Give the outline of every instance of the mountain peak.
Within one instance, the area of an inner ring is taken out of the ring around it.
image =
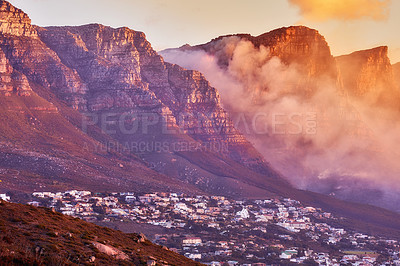
[[[258,36],[259,37],[261,37],[267,35],[269,36],[274,35],[300,35],[298,34],[305,35],[318,35],[322,37],[319,32],[315,29],[310,28],[306,26],[298,25],[300,26],[293,26],[283,27],[264,33]]]
[[[349,94],[358,98],[362,97],[370,99],[371,103],[376,103],[385,106],[397,106],[398,99],[400,99],[400,96],[393,79],[393,69],[388,56],[388,46],[380,46],[370,49],[357,51],[350,54],[337,57],[336,59],[341,70],[343,82],[349,93]]]
[[[28,15],[21,10],[15,7],[7,1],[0,0],[0,33],[4,35],[26,36],[30,36],[32,37],[37,36],[36,30],[34,28],[31,24],[31,20]]]
[[[388,56],[388,46],[381,46],[373,48],[359,51],[357,51],[352,53],[348,55],[345,55],[338,58],[349,56],[357,58],[360,60],[364,60],[367,59],[372,60],[376,60],[385,61],[386,64],[390,64],[390,60]]]
[[[272,47],[273,52],[275,51],[276,55],[281,55],[285,54],[289,61],[294,58],[305,56],[308,58],[310,56],[319,56],[327,58],[332,58],[330,49],[325,39],[317,30],[309,28],[305,26],[291,26],[277,29],[257,36],[253,41],[257,46],[262,45]]]

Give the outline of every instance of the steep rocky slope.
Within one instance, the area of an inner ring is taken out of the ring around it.
[[[1,22],[0,31],[4,34],[11,34],[19,36],[25,36],[36,37],[37,35],[31,24],[31,21],[27,14],[26,14],[6,1],[1,1],[0,6],[0,24]]]
[[[341,57],[334,58],[326,41],[317,31],[303,26],[294,26],[275,30],[258,36],[243,34],[221,36],[205,44],[193,46],[186,45],[180,48],[167,50],[160,52],[168,62],[176,62],[188,68],[201,70],[214,84],[218,84],[223,105],[236,122],[244,116],[249,121],[258,118],[259,127],[251,127],[249,131],[244,123],[239,124],[239,128],[276,169],[289,178],[294,186],[337,196],[339,198],[383,206],[397,210],[397,198],[392,196],[400,187],[391,185],[400,170],[397,165],[398,155],[392,147],[396,140],[390,140],[384,136],[395,134],[399,105],[398,89],[394,85],[392,70],[387,53],[387,47],[382,47]],[[382,170],[386,171],[382,179]],[[368,158],[374,158],[371,163]]]
[[[2,0],[4,22],[0,43],[2,64],[1,77],[4,82],[2,88],[4,101],[17,100],[12,108],[20,109],[18,100],[23,99],[30,103],[30,98],[17,98],[31,93],[42,98],[38,108],[47,112],[47,105],[53,106],[54,112],[46,117],[32,117],[40,123],[50,125],[45,121],[50,119],[62,123],[59,134],[67,129],[89,133],[82,141],[74,141],[78,134],[71,134],[72,147],[89,149],[92,153],[103,147],[104,154],[118,154],[122,152],[134,158],[137,153],[157,171],[189,183],[196,184],[208,191],[228,191],[239,195],[245,186],[244,194],[250,195],[255,182],[260,183],[264,180],[274,191],[286,184],[244,137],[233,126],[228,116],[221,106],[218,93],[199,72],[186,70],[176,65],[167,64],[151,47],[144,34],[125,28],[114,29],[96,24],[77,27],[58,27],[42,28],[31,25],[27,15],[7,2]],[[232,166],[236,173],[228,175],[214,170],[221,161]],[[123,171],[127,175],[133,169],[117,167],[117,171],[110,172],[105,175],[122,176],[116,172]],[[91,180],[91,176],[104,177],[105,172],[90,174],[82,170],[89,178],[76,178],[82,181]],[[144,179],[152,175],[152,170],[135,181],[151,188]],[[35,129],[46,139],[48,127]],[[4,174],[7,184],[12,183],[7,169]],[[159,175],[158,183],[168,180],[167,176]],[[3,128],[11,133],[12,125],[5,124]],[[18,159],[8,159],[7,168]],[[126,183],[118,181],[119,186],[132,187]],[[14,122],[7,113],[3,119]],[[208,165],[204,163],[204,156],[211,160]],[[81,116],[71,108],[83,113],[87,118]],[[264,194],[266,190],[260,189],[258,194]],[[15,17],[24,18],[19,20],[9,19]],[[97,156],[88,156],[92,161]],[[33,143],[25,150],[38,144]],[[261,174],[256,174],[249,167]],[[89,141],[85,138],[95,138]]]
[[[79,109],[99,114],[112,111],[119,117],[128,112],[132,116],[139,117],[143,114],[154,114],[159,123],[151,130],[150,134],[156,134],[161,124],[167,128],[179,128],[181,132],[206,143],[221,142],[227,145],[229,150],[227,154],[238,161],[251,160],[256,152],[240,133],[233,126],[228,116],[221,106],[218,93],[199,72],[184,69],[176,65],[164,63],[163,59],[154,51],[143,33],[124,28],[114,29],[100,25],[95,24],[79,27],[52,27],[39,30],[39,36],[47,45],[57,53],[64,64],[75,70],[88,86],[88,92],[83,95],[88,104]],[[239,147],[243,146],[250,150],[253,154],[249,156],[246,152],[238,154]],[[120,131],[117,137],[126,141],[126,136]]]
[[[99,265],[145,265],[149,263],[157,263],[157,265],[201,265],[160,246],[153,244],[142,235],[134,234],[125,234],[119,231],[99,226],[57,213],[47,209],[8,203],[0,201],[0,245],[1,249],[0,260],[3,265],[88,265],[92,264]]]
[[[300,95],[300,93],[304,96],[312,96],[321,84],[320,79],[324,77],[324,82],[328,79],[337,82],[339,77],[335,60],[331,54],[330,49],[324,37],[316,30],[301,26],[293,26],[277,29],[258,36],[252,36],[248,34],[241,34],[222,36],[212,40],[208,43],[194,46],[193,47],[187,46],[182,47],[181,50],[195,51],[200,49],[208,53],[217,57],[219,65],[223,67],[228,67],[229,63],[233,56],[234,48],[235,44],[241,41],[249,41],[257,48],[264,47],[268,50],[268,55],[263,63],[274,57],[279,58],[281,62],[287,65],[296,64],[296,70],[301,77],[297,80],[296,84],[292,84],[294,90]],[[263,89],[268,91],[268,87]]]
[[[393,73],[395,81],[397,87],[400,87],[400,63],[395,63],[397,64],[392,65],[393,69]]]
[[[113,143],[118,148],[118,142],[93,125],[86,125],[84,117],[77,110],[86,103],[82,95],[87,89],[76,72],[62,64],[58,56],[39,39],[35,26],[30,25],[28,16],[5,1],[1,1],[0,50],[0,100],[1,120],[0,135],[0,161],[1,191],[6,191],[61,190],[72,187],[102,191],[107,190],[123,190],[134,187],[140,190],[173,188],[174,191],[184,189],[187,185],[149,169],[148,165],[134,155],[121,149],[107,150],[103,143]]]
[[[359,101],[361,100],[369,104],[377,104],[383,107],[398,108],[398,104],[400,99],[400,92],[395,83],[392,66],[388,56],[388,47],[383,46],[367,50],[359,51],[350,54],[337,57],[336,58],[341,71],[341,75],[344,86],[349,95],[354,99]]]

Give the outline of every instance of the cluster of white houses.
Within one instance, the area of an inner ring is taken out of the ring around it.
[[[398,260],[399,242],[394,240],[388,240],[331,226],[330,223],[337,220],[333,215],[317,208],[303,205],[299,202],[291,199],[268,199],[239,201],[220,196],[191,196],[180,193],[154,193],[138,195],[130,192],[101,194],[84,191],[71,190],[64,192],[33,192],[34,201],[29,204],[51,207],[65,214],[75,216],[90,221],[100,220],[106,222],[121,221],[150,224],[176,230],[177,233],[156,236],[154,241],[195,260],[211,265],[222,265],[222,261],[231,265],[264,265],[266,261],[278,263],[284,261],[295,263],[305,263],[305,261],[312,260],[323,265],[339,265],[345,263],[356,265],[372,265],[380,254],[372,252],[348,254],[338,248],[344,240],[354,250],[362,250],[378,245],[386,247],[385,259],[392,262]],[[314,247],[323,246],[339,252],[321,252]],[[299,241],[297,235],[302,237],[302,244],[298,245]]]

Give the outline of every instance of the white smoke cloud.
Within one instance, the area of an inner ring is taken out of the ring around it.
[[[335,193],[340,197],[347,199],[364,196],[358,189],[362,188],[370,197],[368,203],[377,204],[388,207],[395,207],[393,193],[400,191],[400,187],[395,181],[399,178],[400,168],[397,164],[400,150],[400,127],[392,123],[393,119],[382,120],[380,114],[387,118],[388,114],[384,111],[357,103],[349,103],[349,99],[339,94],[336,81],[322,78],[317,84],[322,84],[312,97],[303,97],[307,81],[299,66],[294,64],[288,65],[281,62],[279,58],[271,56],[268,48],[261,46],[257,49],[251,42],[242,40],[237,37],[226,37],[212,47],[215,57],[201,50],[190,51],[169,50],[161,53],[166,61],[178,64],[186,68],[198,70],[203,73],[213,86],[218,89],[224,106],[230,113],[236,125],[266,158],[297,187],[327,193]],[[219,65],[218,58],[227,58],[229,63],[226,68]]]

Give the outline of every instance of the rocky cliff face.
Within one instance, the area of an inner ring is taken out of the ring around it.
[[[80,110],[92,112],[99,114],[108,111],[116,112],[118,117],[127,112],[133,115],[139,116],[149,112],[157,115],[159,120],[166,121],[170,127],[179,128],[183,134],[187,134],[202,142],[223,142],[235,151],[237,145],[245,145],[246,149],[250,149],[250,145],[245,139],[234,127],[228,116],[221,106],[218,92],[212,87],[202,74],[196,71],[186,70],[176,65],[166,63],[153,49],[143,33],[124,28],[115,29],[96,24],[78,27],[52,27],[38,30],[40,38],[56,53],[64,64],[76,72],[88,90],[81,94],[81,103],[88,102],[79,106]],[[235,159],[240,160],[250,161],[252,157],[244,153],[232,155]],[[74,86],[68,93],[76,94]],[[126,140],[125,136],[120,137]]]
[[[27,14],[26,14],[21,10],[16,8],[6,1],[0,0],[0,32],[4,35],[26,36],[33,37],[37,36],[36,32],[34,28],[31,24],[31,21]]]
[[[37,103],[35,110],[54,110],[54,117],[42,119],[57,120],[57,127],[63,120],[58,117],[71,111],[65,110],[65,104],[95,120],[91,121],[104,131],[93,133],[96,138],[100,137],[105,145],[119,143],[110,148],[110,153],[120,152],[118,145],[126,144],[126,152],[137,152],[156,170],[189,183],[195,183],[205,189],[217,191],[226,190],[236,193],[243,188],[242,182],[265,183],[265,178],[274,180],[273,186],[288,185],[283,181],[276,181],[281,176],[274,171],[248,141],[234,127],[228,115],[221,106],[217,90],[211,86],[201,73],[164,62],[163,58],[154,51],[143,33],[125,28],[116,29],[96,24],[74,27],[53,27],[43,28],[31,25],[28,16],[20,10],[13,7],[6,1],[2,1],[2,16],[4,20],[0,28],[0,77],[4,82],[1,88],[3,95],[12,97],[12,101],[20,101],[16,98],[32,93]],[[219,168],[222,161],[229,164],[231,169],[229,175]],[[20,111],[33,119],[38,119],[19,105],[12,108]],[[45,97],[47,101],[54,102],[57,108],[42,99],[38,95]],[[74,125],[83,127],[76,117]],[[144,150],[138,150],[138,144],[144,144]],[[247,167],[264,174],[265,176],[256,174]],[[93,141],[88,141],[92,148],[97,148]],[[148,181],[138,181],[145,187]],[[257,180],[249,181],[255,174]],[[213,143],[217,144],[217,149],[213,149]],[[145,176],[136,180],[146,180]],[[241,181],[231,182],[231,178]],[[159,151],[167,147],[164,153]],[[45,131],[37,130],[46,135]],[[68,128],[73,126],[68,123]]]
[[[398,108],[398,103],[400,99],[400,92],[396,86],[393,74],[393,70],[388,55],[388,47],[383,46],[367,50],[358,51],[351,54],[337,57],[336,59],[340,68],[342,78],[344,87],[349,96],[357,100],[361,100],[369,104],[377,104],[382,106]]]
[[[393,68],[393,73],[396,84],[397,87],[400,88],[400,63],[397,63],[392,66]]]
[[[0,49],[0,92],[5,96],[11,96],[11,94],[16,94],[20,96],[29,96],[32,90],[29,84],[27,77],[21,73],[15,70],[10,64],[3,51]]]
[[[312,78],[325,76],[337,79],[337,71],[334,59],[331,54],[330,49],[324,37],[316,30],[301,26],[293,26],[291,27],[278,29],[261,35],[252,39],[252,42],[258,46],[263,45],[270,48],[271,55],[279,57],[284,63],[289,64],[296,63],[301,65],[308,77]]]
[[[227,45],[227,38],[237,38],[241,40],[249,41],[256,47],[264,46],[268,49],[270,57],[268,58],[277,57],[282,62],[287,65],[295,65],[300,75],[297,84],[294,85],[298,95],[302,94],[307,96],[311,96],[321,84],[321,79],[328,80],[332,80],[340,86],[340,81],[335,60],[325,39],[317,30],[302,26],[293,26],[289,27],[277,29],[255,37],[247,34],[243,34],[223,36],[217,38],[208,43],[192,47],[182,47],[181,50],[194,50],[201,49],[212,55],[216,55],[221,66],[227,67],[232,56],[232,50]]]
[[[165,59],[185,65],[194,69],[202,69],[205,75],[221,86],[222,102],[236,122],[241,114],[254,119],[260,113],[266,116],[282,115],[282,124],[277,126],[275,118],[260,120],[263,127],[270,129],[266,134],[259,134],[254,128],[244,131],[246,135],[272,164],[277,169],[290,179],[295,186],[337,196],[355,200],[373,200],[369,203],[393,207],[382,197],[372,199],[372,194],[367,192],[356,195],[349,191],[362,189],[366,191],[367,185],[356,184],[361,172],[367,172],[360,178],[367,183],[380,179],[382,169],[388,170],[387,176],[397,176],[398,168],[388,164],[384,158],[397,158],[395,154],[382,148],[386,141],[382,138],[385,134],[377,134],[380,125],[391,119],[392,113],[380,108],[375,108],[377,103],[381,106],[399,109],[398,89],[393,85],[392,67],[387,56],[387,47],[358,52],[342,57],[334,58],[326,41],[316,30],[301,26],[296,26],[274,30],[256,37],[246,34],[223,36],[201,45],[183,47],[164,51]],[[298,123],[300,130],[292,131],[290,118],[298,117],[291,122]],[[396,128],[397,115],[395,120],[388,122],[387,128]],[[204,62],[217,62],[218,66],[206,67]],[[374,158],[373,163],[364,159]],[[222,77],[217,80],[215,72]],[[243,96],[235,98],[230,94]],[[367,164],[370,170],[365,170]]]
[[[20,35],[18,30],[14,31],[0,32],[4,34],[0,38],[0,46],[5,56],[12,67],[17,71],[25,75],[29,81],[52,90],[75,108],[79,108],[81,106],[85,106],[86,100],[83,96],[87,89],[76,71],[65,66],[55,52],[48,48],[39,38],[30,36]]]
[[[79,27],[52,27],[45,29],[32,26],[29,17],[20,10],[15,8],[6,1],[2,1],[1,9],[3,21],[0,28],[2,34],[11,36],[1,39],[4,53],[0,54],[4,62],[4,78],[12,73],[12,65],[27,75],[30,80],[53,90],[72,106],[82,111],[99,112],[112,110],[142,112],[150,110],[160,115],[164,119],[172,115],[172,123],[176,124],[177,119],[185,117],[184,121],[180,121],[184,131],[202,140],[220,139],[230,143],[245,142],[244,138],[235,130],[220,105],[218,93],[205,79],[200,73],[186,70],[175,65],[165,64],[163,60],[151,47],[144,34],[126,28],[114,29],[96,24]],[[9,85],[5,90],[14,90]],[[5,65],[11,63],[9,70]],[[38,31],[40,38],[31,38],[37,36]],[[27,81],[20,77],[21,82]],[[216,131],[221,128],[222,133]]]

